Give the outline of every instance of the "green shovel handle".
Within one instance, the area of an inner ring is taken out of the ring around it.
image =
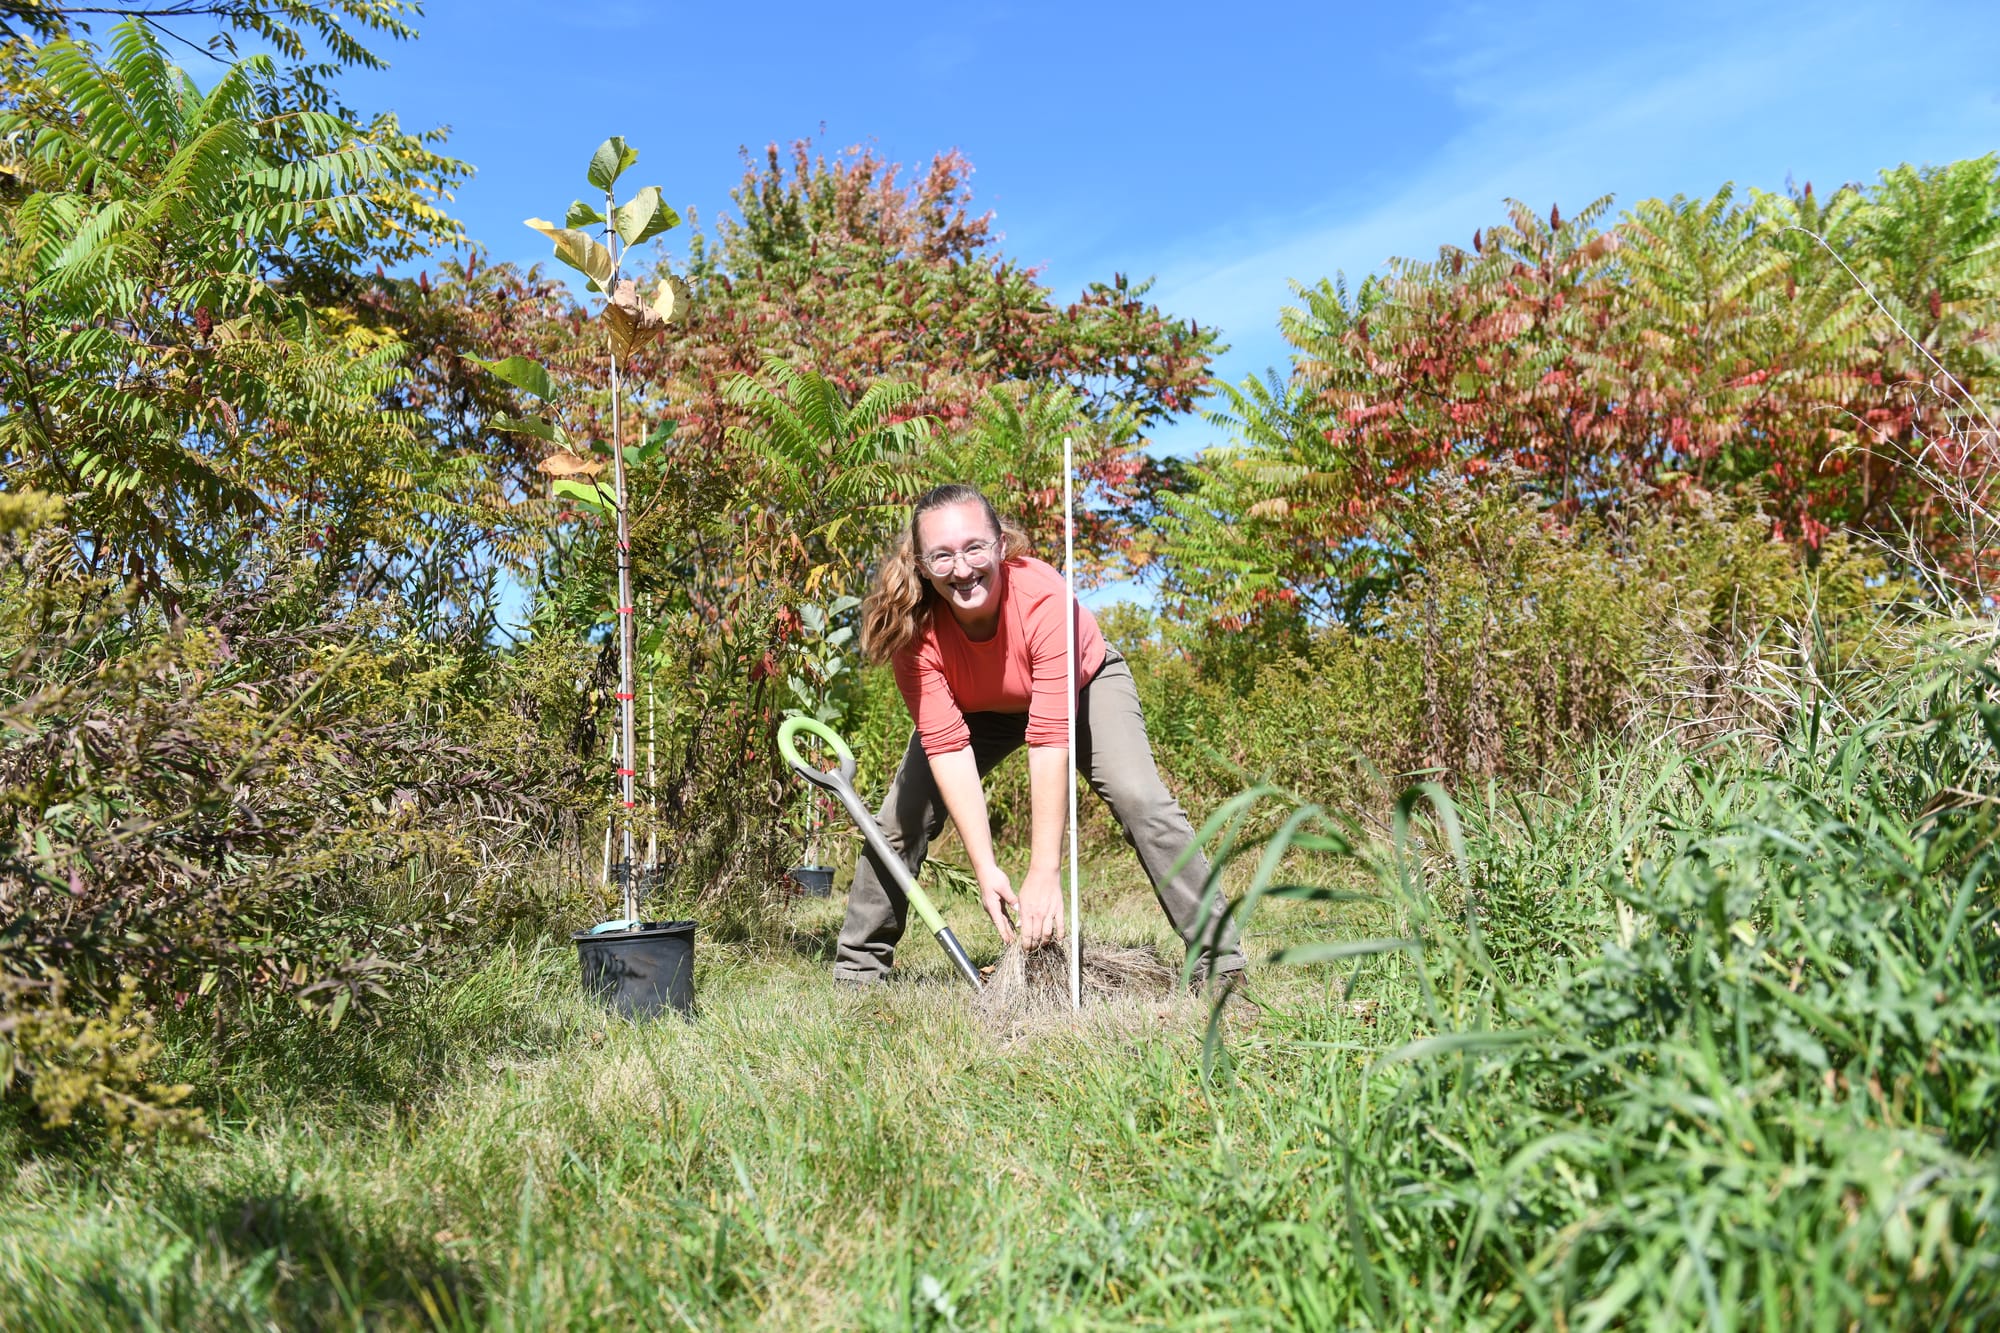
[[[836,732],[816,719],[801,714],[787,719],[780,727],[777,737],[777,745],[781,756],[806,780],[829,790],[837,790],[835,776],[807,762],[798,752],[794,739],[801,731],[810,734],[831,746],[839,762],[838,779],[851,787],[856,774],[856,762],[852,752]]]

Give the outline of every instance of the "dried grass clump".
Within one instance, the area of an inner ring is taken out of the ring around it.
[[[1069,949],[1065,942],[1026,952],[1017,941],[1008,945],[988,976],[977,1004],[983,1017],[998,1030],[1013,1034],[1043,1022],[1072,1016],[1069,988]],[[1090,944],[1083,946],[1081,985],[1086,1011],[1092,1004],[1117,999],[1161,999],[1175,992],[1179,970],[1151,947]]]

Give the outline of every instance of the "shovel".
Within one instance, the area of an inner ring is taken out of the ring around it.
[[[860,831],[881,872],[889,875],[917,912],[966,981],[977,991],[982,989],[979,973],[929,898],[910,875],[900,855],[894,851],[852,785],[857,766],[850,750],[835,732],[812,717],[795,716],[782,723],[776,740],[781,755],[803,779],[834,794]],[[831,747],[839,760],[838,771],[823,771],[799,756],[794,739],[801,732],[813,735]]]

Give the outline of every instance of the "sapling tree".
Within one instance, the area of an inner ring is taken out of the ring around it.
[[[795,649],[797,669],[788,676],[787,684],[796,706],[787,712],[801,712],[837,729],[843,725],[852,706],[852,693],[858,665],[853,659],[855,625],[836,623],[861,605],[861,598],[843,594],[826,604],[806,603],[797,607],[799,641]]]
[[[612,480],[608,490],[600,479],[606,463],[593,442],[574,439],[561,426],[558,411],[495,419],[493,426],[544,440],[553,450],[538,466],[553,478],[554,495],[611,518],[615,533],[616,597],[613,612],[619,659],[617,770],[621,819],[621,875],[624,918],[635,926],[638,920],[633,813],[636,807],[635,635],[627,480],[628,468],[664,445],[663,434],[631,448],[623,442],[621,369],[635,352],[687,318],[691,294],[683,279],[663,272],[650,296],[642,299],[636,282],[622,274],[629,250],[679,225],[681,219],[655,186],[645,186],[620,203],[616,184],[639,154],[616,135],[598,145],[587,168],[587,183],[602,199],[602,206],[580,199],[570,204],[561,225],[533,217],[525,224],[553,241],[555,258],[584,275],[587,290],[605,297],[597,316],[609,354],[610,441],[607,449]],[[498,377],[555,410],[563,397],[544,366],[518,354],[485,364]]]
[[[854,702],[859,663],[855,656],[856,626],[838,623],[860,607],[862,598],[844,594],[825,604],[807,603],[797,606],[798,640],[795,646],[796,669],[786,679],[794,704],[786,713],[807,715],[844,733]],[[819,835],[823,825],[824,800],[817,787],[806,791],[807,808],[808,864],[819,867]]]

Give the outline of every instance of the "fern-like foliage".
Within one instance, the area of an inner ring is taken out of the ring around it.
[[[422,546],[415,475],[426,468],[417,419],[393,408],[403,360],[399,346],[354,325],[328,329],[291,278],[299,259],[326,244],[365,244],[369,192],[402,170],[393,153],[323,109],[273,110],[273,62],[263,54],[239,60],[205,91],[169,60],[153,31],[135,20],[116,27],[104,52],[74,40],[57,40],[38,51],[30,94],[0,114],[0,140],[12,144],[29,193],[5,213],[4,306],[0,306],[0,471],[11,485],[67,494],[78,561],[100,571],[120,571],[147,592],[171,599],[186,580],[222,571],[264,545],[273,558],[307,556],[336,569],[376,552]]]
[[[216,41],[221,50],[234,55],[241,35],[292,62],[322,56],[317,66],[300,72],[324,100],[318,78],[344,67],[385,68],[386,63],[355,30],[359,28],[395,40],[407,40],[417,35],[410,20],[421,8],[410,0],[154,0],[115,7],[64,4],[57,0],[7,0],[0,4],[0,39],[26,38],[41,44],[87,33],[87,22],[95,16],[113,12],[167,30],[181,19],[220,29]]]
[[[749,418],[732,433],[756,463],[742,498],[747,512],[772,516],[793,526],[803,538],[829,544],[881,530],[884,512],[908,503],[923,485],[922,454],[933,438],[929,419],[906,414],[919,392],[907,384],[876,382],[852,402],[832,379],[772,357],[760,377],[741,376],[726,386],[724,400]]]

